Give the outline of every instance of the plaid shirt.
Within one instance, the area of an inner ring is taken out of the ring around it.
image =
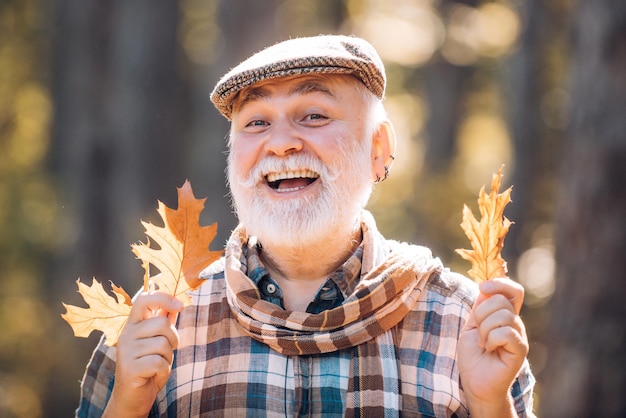
[[[236,323],[227,300],[222,259],[213,265],[206,283],[193,293],[193,303],[179,315],[178,326],[181,342],[176,352],[171,376],[166,386],[158,395],[149,417],[244,416],[290,417],[299,416],[344,416],[350,369],[350,349],[315,355],[299,356],[286,356],[247,336]],[[462,276],[445,271],[431,276],[416,306],[394,330],[394,340],[397,344],[393,353],[381,353],[388,365],[397,369],[401,381],[402,415],[420,417],[469,417],[461,387],[456,359],[457,341],[477,293],[476,285]],[[105,346],[101,342],[93,354],[82,383],[82,397],[76,414],[80,417],[100,417],[114,385],[115,348]],[[308,310],[316,313],[340,304],[356,285],[360,276],[362,247],[321,287]],[[242,263],[247,266],[248,275],[259,287],[263,298],[278,305],[282,305],[282,296],[279,286],[269,275],[259,259],[257,246],[250,246]],[[519,417],[532,417],[532,391],[535,381],[526,362],[511,390]]]

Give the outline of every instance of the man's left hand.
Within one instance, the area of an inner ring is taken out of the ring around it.
[[[511,387],[528,353],[529,346],[524,324],[519,315],[523,303],[524,291],[522,286],[506,277],[483,282],[479,287],[480,292],[459,339],[458,356],[461,382],[472,416],[486,417],[491,416],[505,417],[516,416],[510,392]]]

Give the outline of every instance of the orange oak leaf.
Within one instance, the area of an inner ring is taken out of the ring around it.
[[[191,301],[188,291],[198,288],[203,282],[199,277],[201,271],[221,256],[221,251],[209,251],[209,246],[216,235],[217,225],[200,226],[200,217],[206,199],[195,199],[190,183],[186,181],[184,185],[178,189],[178,209],[174,210],[159,202],[158,211],[164,223],[163,228],[147,222],[142,222],[149,240],[146,244],[131,245],[133,253],[141,260],[145,273],[144,278],[144,291],[154,288],[174,296],[186,305]],[[68,312],[61,316],[70,324],[76,336],[86,337],[94,330],[102,331],[105,335],[105,343],[110,346],[116,345],[120,333],[127,321],[132,305],[131,299],[124,290],[112,284],[112,289],[118,301],[108,295],[100,283],[95,280],[90,288],[78,281],[79,292],[90,308],[84,308],[63,304]],[[150,265],[160,272],[150,277]],[[154,248],[150,246],[150,239],[160,247]]]
[[[221,251],[209,251],[209,247],[217,232],[217,223],[209,226],[200,226],[199,221],[206,199],[195,199],[190,183],[187,181],[178,191],[179,206],[176,211],[159,202],[158,211],[164,222],[164,228],[147,222],[142,222],[147,236],[161,248],[152,248],[149,241],[145,244],[132,245],[132,250],[141,261],[145,271],[144,282],[144,290],[148,283],[156,285],[159,290],[174,296],[187,305],[191,300],[187,292],[197,288],[201,285],[202,281],[199,277],[201,271],[221,256]],[[149,264],[159,270],[160,274],[150,276]]]
[[[471,262],[471,268],[468,272],[469,276],[478,283],[498,277],[506,277],[507,269],[506,263],[501,254],[505,238],[512,223],[503,214],[505,206],[511,201],[510,197],[512,186],[503,192],[499,193],[502,176],[502,166],[497,173],[492,176],[491,194],[485,193],[485,185],[480,189],[478,200],[479,209],[481,216],[480,221],[476,220],[471,210],[465,204],[463,210],[463,219],[461,225],[472,246],[472,250],[460,249],[455,250],[463,258]]]
[[[61,315],[73,328],[75,336],[87,338],[93,330],[99,330],[104,333],[106,340],[109,345],[113,345],[118,339],[120,333],[127,321],[130,313],[132,303],[129,295],[121,288],[111,283],[112,289],[116,297],[116,300],[106,292],[101,284],[94,277],[91,287],[77,280],[78,291],[83,297],[89,306],[89,308],[82,308],[71,305],[63,304],[67,311],[66,313]]]

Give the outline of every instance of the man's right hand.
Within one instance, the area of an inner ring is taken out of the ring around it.
[[[121,333],[116,348],[116,360],[115,381],[111,398],[102,417],[146,417],[150,410],[160,389],[166,384],[171,372],[174,349],[178,346],[179,338],[175,325],[178,314],[183,308],[182,303],[173,297],[161,292],[139,294],[134,302],[128,321]]]

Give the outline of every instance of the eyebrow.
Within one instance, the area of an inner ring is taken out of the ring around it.
[[[289,95],[296,95],[316,93],[322,93],[332,98],[335,98],[335,96],[329,88],[325,84],[320,82],[316,80],[304,80],[303,82],[299,83],[290,90]]]
[[[260,87],[253,87],[240,92],[239,92],[237,100],[238,101],[237,106],[239,108],[243,107],[246,103],[262,100],[269,97],[269,93],[266,88]]]
[[[321,93],[332,98],[336,98],[335,94],[324,84],[314,79],[307,79],[295,85],[287,94],[291,96],[317,93]],[[241,108],[247,103],[265,99],[269,97],[270,93],[268,88],[262,86],[258,87],[252,87],[241,92],[239,96],[239,102],[237,107]]]

